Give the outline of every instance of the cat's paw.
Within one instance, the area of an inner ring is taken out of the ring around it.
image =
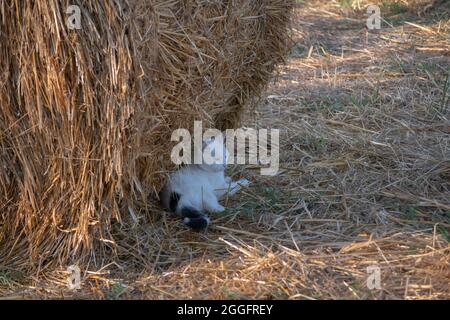
[[[211,209],[210,207],[210,211],[213,213],[221,213],[225,211],[227,209],[221,205],[216,205],[218,206],[213,206]]]
[[[237,181],[237,183],[238,185],[246,187],[250,185],[251,183],[250,181],[244,178],[243,178]]]

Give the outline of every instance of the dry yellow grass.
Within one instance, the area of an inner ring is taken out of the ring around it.
[[[231,169],[232,174],[252,179],[254,184],[228,203],[229,210],[225,216],[214,216],[214,228],[205,233],[192,233],[153,206],[141,211],[136,225],[112,229],[115,239],[121,239],[116,262],[105,261],[103,267],[83,270],[81,291],[69,291],[65,285],[66,272],[64,268],[54,272],[37,273],[30,279],[12,270],[5,270],[0,278],[2,296],[9,298],[118,298],[181,299],[185,298],[214,299],[450,299],[450,132],[449,117],[450,27],[448,2],[434,1],[391,1],[381,9],[385,22],[381,31],[368,32],[365,27],[365,1],[298,1],[294,30],[295,45],[290,62],[281,70],[279,78],[268,90],[265,100],[254,112],[246,114],[244,122],[247,126],[280,128],[282,136],[280,149],[282,170],[277,177],[261,177],[253,167]],[[369,290],[366,285],[367,267],[376,265],[381,269],[382,290]]]

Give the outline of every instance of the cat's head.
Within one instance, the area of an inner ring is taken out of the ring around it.
[[[209,171],[215,172],[224,171],[228,163],[229,153],[226,147],[225,139],[223,134],[207,139],[203,141],[202,149],[203,153],[203,162],[201,165],[202,169]]]

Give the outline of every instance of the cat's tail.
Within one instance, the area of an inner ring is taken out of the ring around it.
[[[185,208],[181,208],[181,215],[183,219],[183,223],[191,228],[195,230],[202,230],[207,228],[210,223],[210,221],[209,217],[197,210],[189,207],[183,207]]]

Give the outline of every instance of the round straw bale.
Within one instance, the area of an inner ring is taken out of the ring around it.
[[[174,168],[170,161],[171,133],[176,128],[191,128],[195,120],[202,120],[204,125],[223,129],[238,125],[241,111],[252,104],[267,84],[277,64],[281,62],[287,50],[289,21],[293,0],[117,0],[113,1],[51,0],[22,1],[4,0],[0,7],[0,264],[34,268],[89,260],[105,246],[114,250],[115,240],[111,233],[112,222],[124,223],[124,216],[158,192],[165,177],[164,172]],[[74,17],[69,5],[76,5],[80,10],[80,28],[71,29],[67,21]]]

